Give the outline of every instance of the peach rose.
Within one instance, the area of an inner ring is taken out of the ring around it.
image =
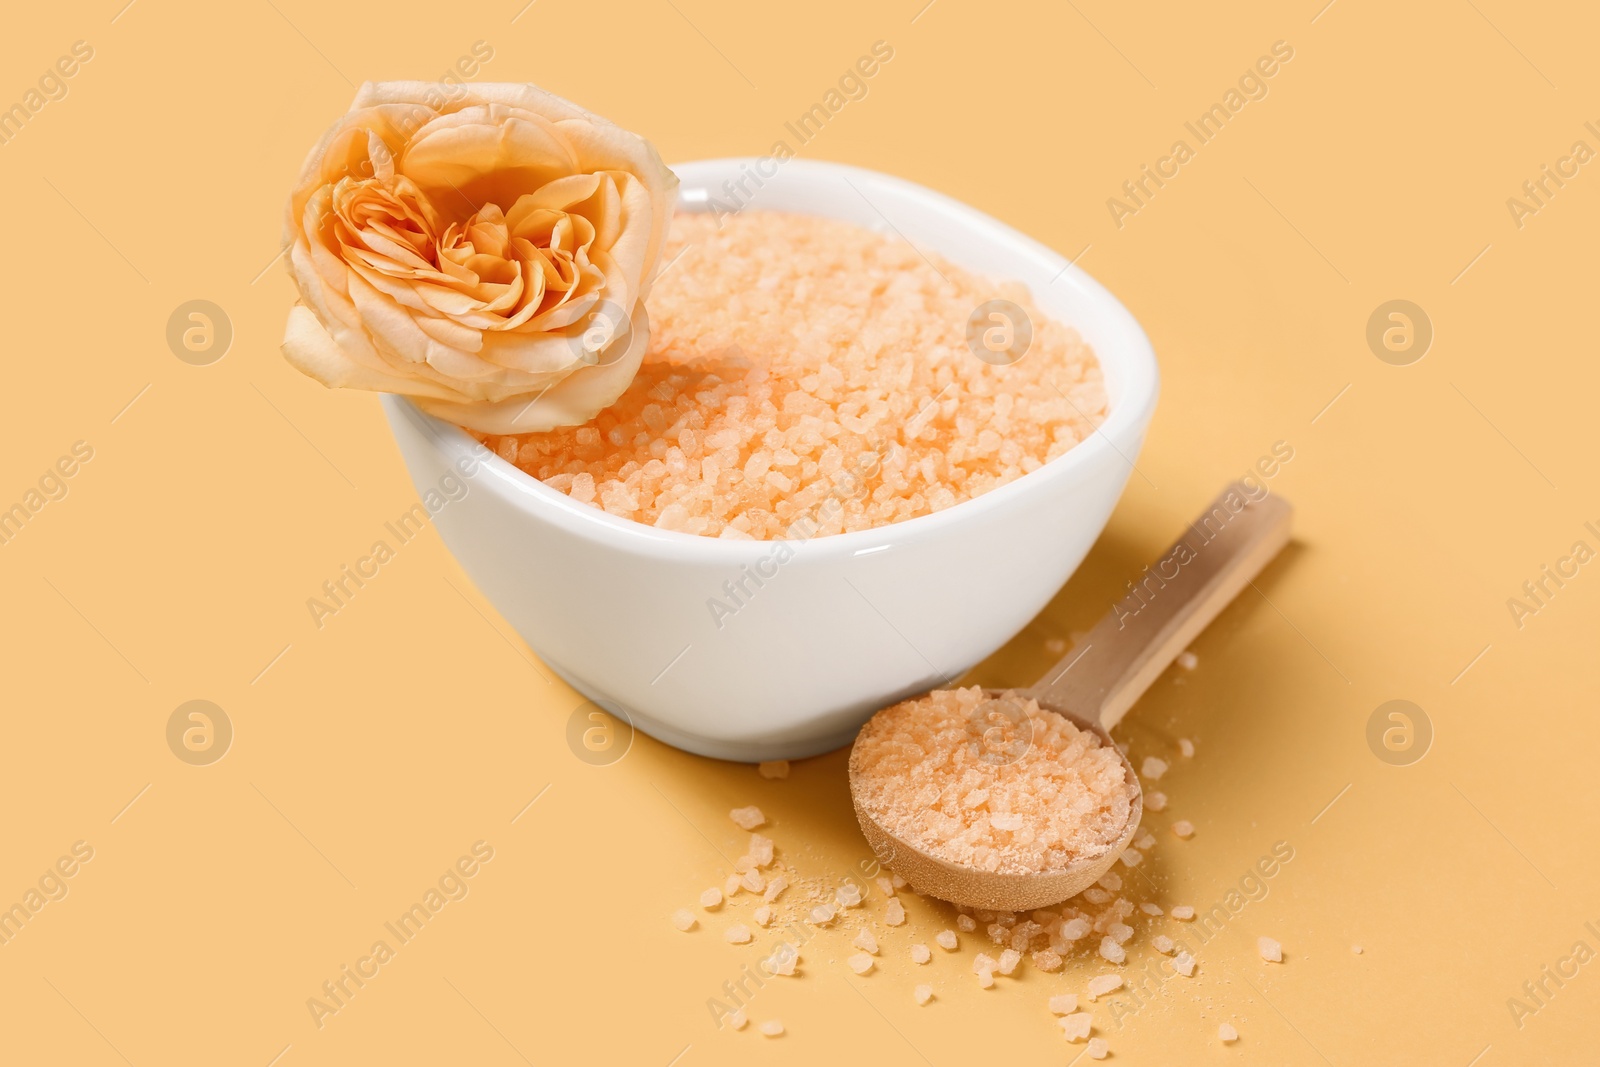
[[[327,385],[406,394],[431,414],[480,431],[502,434],[581,424],[615,401],[635,375],[649,338],[644,301],[657,269],[677,180],[648,141],[530,84],[452,86],[449,95],[422,81],[363,84],[348,112],[309,155],[288,207],[291,270],[302,300],[291,310],[282,349],[291,364]]]

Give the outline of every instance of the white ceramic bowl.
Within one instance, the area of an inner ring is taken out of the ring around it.
[[[731,541],[658,530],[579,504],[492,455],[480,464],[465,495],[440,510],[434,519],[444,540],[481,590],[546,663],[578,691],[664,742],[704,755],[742,761],[803,757],[845,745],[874,710],[958,676],[1007,641],[1045,605],[1081,561],[1111,515],[1141,445],[1158,393],[1158,369],[1148,340],[1135,319],[1107,290],[1048,248],[968,206],[901,179],[842,165],[791,159],[765,181],[753,207],[829,216],[891,233],[985,276],[1025,282],[1042,311],[1076,328],[1096,352],[1104,371],[1111,409],[1100,431],[1031,475],[941,512],[893,525],[794,543],[792,559],[774,563],[775,542]],[[386,413],[418,492],[434,487],[478,446],[463,430],[425,415],[403,398],[385,396]],[[755,166],[754,159],[724,159],[678,165],[683,207],[695,208]],[[749,568],[763,578],[741,608],[718,625],[708,604]]]

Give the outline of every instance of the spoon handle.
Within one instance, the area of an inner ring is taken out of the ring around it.
[[[1128,594],[1029,691],[1043,704],[1063,708],[1111,729],[1168,665],[1265,566],[1289,540],[1293,508],[1278,495],[1251,498],[1262,491],[1236,482],[1229,484],[1161,558],[1130,585]]]

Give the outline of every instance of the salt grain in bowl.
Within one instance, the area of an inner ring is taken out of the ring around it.
[[[619,400],[586,425],[512,436],[477,435],[497,454],[576,501],[657,528],[707,536],[769,540],[856,531],[931,514],[1020,478],[1077,445],[1106,417],[1107,403],[1099,361],[1074,331],[1043,316],[1021,284],[989,282],[946,262],[936,265],[901,238],[831,219],[752,210],[729,218],[681,213],[674,219],[662,260],[674,265],[657,279],[648,298],[651,342],[638,374]],[[1021,306],[1033,334],[1023,356],[1006,365],[979,358],[967,344],[967,321],[976,308],[998,297]]]

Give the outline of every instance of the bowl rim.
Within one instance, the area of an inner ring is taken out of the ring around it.
[[[704,562],[721,560],[737,564],[763,557],[780,544],[804,544],[806,557],[838,558],[873,553],[903,543],[937,537],[951,525],[965,525],[1076,474],[1107,457],[1132,469],[1134,464],[1113,441],[1114,434],[1137,448],[1137,438],[1153,413],[1159,392],[1159,371],[1151,343],[1137,320],[1107,288],[1058,252],[970,205],[905,179],[856,166],[825,161],[791,159],[782,164],[784,177],[845,178],[863,185],[888,190],[930,212],[954,216],[966,224],[991,231],[995,237],[1055,272],[1051,285],[1064,283],[1108,314],[1120,336],[1109,359],[1098,346],[1093,352],[1103,368],[1116,364],[1121,394],[1096,430],[1061,455],[1020,478],[940,511],[864,530],[795,539],[729,539],[658,529],[571,499],[482,446],[465,429],[426,413],[401,394],[383,394],[382,401],[392,417],[401,416],[416,428],[457,470],[457,462],[475,456],[477,468],[468,483],[487,477],[500,496],[524,512],[552,522],[574,535],[609,544],[619,550]],[[737,171],[766,157],[727,157],[674,164],[674,172]]]

